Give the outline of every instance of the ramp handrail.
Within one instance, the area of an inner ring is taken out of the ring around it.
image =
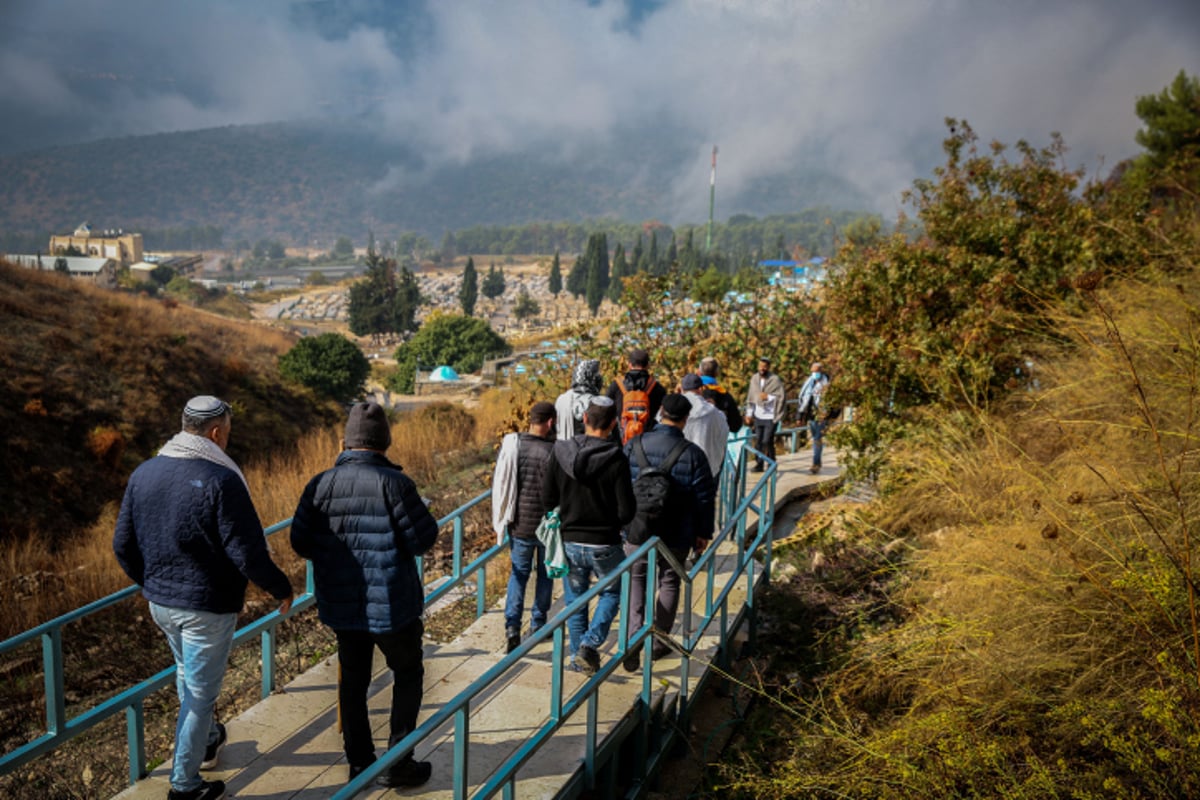
[[[650,708],[654,686],[651,638],[670,639],[653,628],[653,613],[647,612],[638,630],[628,631],[628,614],[620,614],[616,652],[570,696],[564,696],[564,671],[566,667],[566,629],[569,618],[616,581],[621,581],[621,608],[629,606],[632,567],[643,557],[647,559],[645,608],[653,609],[660,557],[678,572],[685,587],[683,605],[683,642],[675,647],[682,657],[679,715],[686,715],[689,704],[689,671],[692,651],[714,622],[719,619],[722,649],[728,641],[728,599],[738,580],[745,576],[753,642],[753,604],[758,550],[763,550],[764,562],[756,576],[769,581],[777,464],[763,454],[767,467],[749,494],[740,500],[709,546],[686,571],[657,536],[650,539],[626,557],[616,569],[590,587],[512,651],[439,708],[428,719],[332,796],[331,800],[350,800],[406,754],[453,719],[454,733],[452,798],[489,797],[500,791],[506,800],[516,797],[517,772],[569,717],[586,704],[584,782],[591,789],[596,778],[598,689],[626,656],[643,646],[642,686],[639,696],[641,708]],[[488,690],[535,647],[552,639],[551,687],[546,721],[528,736],[524,744],[498,766],[473,794],[468,791],[471,701]],[[732,538],[738,546],[735,567],[724,587],[714,595],[717,548]],[[693,592],[695,581],[702,573],[707,578],[703,614],[693,626]],[[747,543],[746,516],[751,511],[757,512],[757,534]],[[750,447],[740,449],[735,477],[745,478],[746,451],[758,453]]]
[[[76,716],[67,717],[63,649],[63,628],[136,595],[141,587],[132,585],[0,642],[0,656],[41,638],[45,694],[46,730],[44,734],[0,757],[0,775],[7,774],[35,758],[49,752],[107,719],[124,711],[129,749],[129,774],[131,784],[147,774],[147,761],[145,752],[144,703],[146,697],[174,683],[176,669],[172,665]],[[425,597],[429,603],[462,583],[502,549],[495,545],[465,568],[462,563],[463,541],[465,529],[463,518],[467,511],[492,496],[490,488],[437,521],[440,527],[452,525],[454,552],[450,580],[438,586]],[[261,635],[261,697],[266,698],[275,689],[276,631],[283,619],[276,609],[236,631],[234,638],[234,648],[244,644],[256,635]],[[312,564],[306,561],[305,591],[295,598],[290,616],[315,604]],[[269,537],[291,526],[289,517],[264,529]],[[485,581],[477,580],[478,614],[483,614]],[[424,576],[424,560],[418,558],[418,573]]]
[[[615,658],[565,702],[561,701],[563,626],[571,613],[617,579],[622,580],[622,607],[629,606],[629,568],[642,556],[648,557],[646,608],[653,607],[659,555],[666,558],[677,569],[685,586],[683,617],[684,632],[683,691],[686,706],[688,655],[713,621],[714,609],[721,609],[721,640],[726,640],[728,619],[725,604],[736,578],[747,572],[749,605],[753,601],[753,556],[769,534],[774,513],[775,463],[763,456],[768,468],[744,499],[746,452],[756,452],[747,443],[748,435],[731,436],[719,488],[720,531],[708,549],[686,573],[656,536],[627,558],[618,570],[585,593],[517,649],[394,748],[335,797],[342,798],[351,786],[365,787],[369,775],[377,775],[401,752],[419,742],[449,717],[451,709],[469,708],[470,699],[533,647],[553,634],[556,694],[558,698],[557,721],[545,738],[588,698],[590,723],[594,735],[595,690],[617,662]],[[46,733],[0,757],[0,775],[7,774],[121,712],[125,711],[131,785],[147,775],[144,708],[146,697],[175,682],[174,664],[71,718],[66,713],[62,628],[138,594],[140,587],[132,585],[0,642],[0,656],[40,638],[45,688]],[[465,513],[492,496],[489,488],[437,521],[440,527],[452,525],[452,564],[450,574],[425,594],[427,606],[475,578],[476,619],[486,612],[486,569],[506,549],[507,539],[486,549],[464,566]],[[261,697],[266,698],[275,688],[276,632],[284,618],[275,609],[235,632],[234,648],[261,635]],[[737,572],[720,593],[714,597],[715,547],[735,535],[738,547]],[[652,668],[649,653],[653,614],[648,614],[643,626],[630,637],[623,614],[617,646],[621,654],[644,642],[647,650],[643,695],[648,703]],[[545,739],[535,737],[503,765],[496,774],[507,775],[504,791],[506,798],[515,784],[515,773]],[[707,570],[705,614],[692,634],[693,583],[702,570]],[[291,615],[315,605],[312,563],[306,562],[305,591],[294,600]],[[759,533],[747,544],[745,515],[751,510],[759,515]],[[465,719],[456,717],[456,768],[460,766],[459,741],[465,741]],[[264,529],[269,537],[291,526],[290,517]],[[463,759],[461,772],[456,770],[456,798],[467,773]],[[589,762],[594,758],[594,736],[589,739]],[[424,579],[424,560],[418,557],[418,574]],[[769,575],[770,547],[764,552]]]

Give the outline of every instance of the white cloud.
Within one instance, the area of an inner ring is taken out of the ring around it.
[[[675,181],[676,211],[696,219],[696,185],[706,185],[711,143],[721,144],[720,189],[729,192],[799,161],[849,178],[885,212],[894,212],[897,194],[936,160],[944,116],[967,118],[984,139],[1048,141],[1050,131],[1062,131],[1076,164],[1109,166],[1136,152],[1134,97],[1163,88],[1179,69],[1200,73],[1194,26],[1198,14],[1185,3],[1152,2],[1132,5],[1096,0],[986,4],[955,0],[905,2],[812,0],[686,0],[665,5],[628,30],[625,3],[612,0],[595,5],[561,0],[430,2],[431,39],[412,52],[395,52],[387,31],[361,26],[336,39],[293,24],[285,2],[179,4],[128,0],[98,6],[86,0],[28,1],[11,12],[10,32],[0,44],[0,111],[37,109],[58,114],[97,108],[63,72],[63,49],[102,65],[104,37],[113,36],[144,57],[125,60],[143,72],[111,95],[122,108],[92,132],[132,133],[370,112],[381,133],[420,147],[431,164],[523,148],[535,142],[566,152],[638,121],[669,120],[694,133],[695,164]],[[64,40],[63,18],[92,52]],[[384,184],[415,177],[395,168]]]

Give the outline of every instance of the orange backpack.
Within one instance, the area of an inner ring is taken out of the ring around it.
[[[622,436],[622,442],[627,443],[631,439],[645,432],[648,427],[650,408],[650,394],[656,383],[655,379],[650,375],[644,389],[638,390],[625,389],[623,396],[621,422]]]

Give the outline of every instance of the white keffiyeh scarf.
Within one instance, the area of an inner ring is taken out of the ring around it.
[[[240,469],[235,463],[222,449],[209,439],[192,433],[179,432],[159,450],[159,455],[172,458],[193,459],[203,459],[223,466],[233,471],[242,481],[249,491],[248,483]]]

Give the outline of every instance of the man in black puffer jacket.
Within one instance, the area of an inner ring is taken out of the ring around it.
[[[344,745],[351,779],[376,760],[367,704],[374,648],[378,645],[394,675],[388,748],[414,731],[423,695],[423,591],[415,560],[436,542],[439,525],[419,495],[414,482],[384,455],[392,440],[385,411],[378,404],[362,402],[351,407],[341,452],[334,467],[314,477],[305,488],[291,524],[291,543],[298,554],[312,561],[319,616],[337,635],[340,671],[339,692]],[[418,786],[430,779],[431,763],[415,761],[411,752],[380,779],[386,786]]]
[[[569,570],[564,582],[564,598],[568,605],[589,589],[593,575],[599,581],[618,567],[624,558],[620,535],[621,528],[633,518],[636,508],[628,460],[611,435],[616,425],[616,411],[613,402],[604,395],[593,398],[584,416],[586,434],[556,443],[543,486],[542,500],[546,508],[559,507],[560,529]],[[600,668],[598,649],[605,641],[620,604],[620,581],[615,581],[599,595],[590,626],[586,607],[569,619],[571,668],[592,674]]]
[[[639,442],[644,451],[647,467],[658,467],[666,462],[677,446],[684,447],[669,473],[672,485],[658,530],[650,531],[660,538],[680,564],[685,566],[690,552],[702,553],[713,536],[715,513],[715,492],[713,476],[704,449],[684,438],[683,430],[692,411],[692,404],[683,394],[670,394],[663,400],[660,425],[626,444],[625,451],[630,462],[632,479],[636,480],[642,468],[634,449]],[[676,618],[682,577],[662,558],[657,563],[656,606],[653,617],[655,629],[669,634]],[[629,631],[634,631],[643,625],[648,566],[645,558],[632,568],[629,617]],[[628,655],[622,664],[626,671],[634,672],[640,667],[640,654],[635,652]],[[655,642],[651,656],[658,659],[670,651],[665,644]],[[628,543],[624,546],[626,555],[632,554],[638,547]]]

